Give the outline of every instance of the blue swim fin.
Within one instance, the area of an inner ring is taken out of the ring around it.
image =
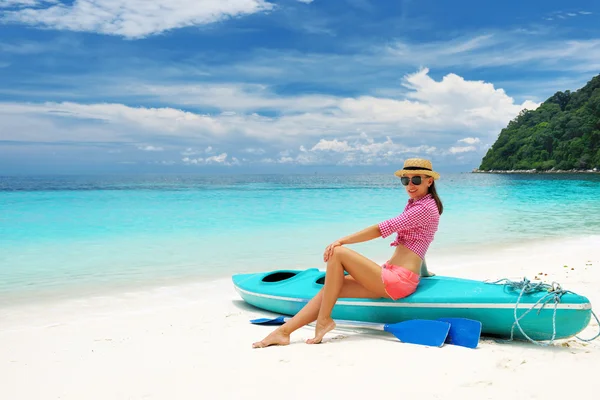
[[[420,319],[414,319],[392,324],[385,324],[384,330],[393,334],[401,341],[405,343],[409,343],[440,347],[445,343],[451,327],[450,323],[444,321],[440,321]]]
[[[471,348],[477,348],[482,330],[482,323],[479,321],[463,318],[439,318],[438,320],[450,323],[451,328],[445,343]]]
[[[290,319],[289,317],[280,316],[276,318],[259,318],[251,320],[249,321],[253,324],[264,325],[283,325],[286,321]]]

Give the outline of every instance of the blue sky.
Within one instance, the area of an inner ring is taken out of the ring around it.
[[[524,108],[533,109],[558,90],[576,90],[600,72],[600,6],[592,1],[528,1],[290,0],[127,0],[0,0],[0,173],[71,172],[245,172],[326,171],[391,171],[409,157],[429,157],[440,171],[469,171],[477,166],[504,126]]]

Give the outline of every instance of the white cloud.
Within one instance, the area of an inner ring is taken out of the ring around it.
[[[173,29],[191,26],[205,25],[227,19],[271,10],[275,6],[265,0],[171,0],[167,1],[151,0],[130,0],[126,1],[110,0],[76,0],[72,3],[36,2],[18,1],[20,6],[31,6],[14,11],[5,11],[3,21],[61,30],[94,32],[131,38],[141,38]]]
[[[409,43],[398,41],[382,49],[382,61],[389,64],[429,65],[435,67],[449,67],[456,66],[476,68],[485,67],[493,67],[524,64],[535,64],[538,69],[574,70],[573,64],[584,64],[576,66],[579,70],[592,71],[597,71],[597,61],[600,57],[600,39],[571,40],[549,40],[541,41],[537,35],[528,35],[524,36],[522,30],[513,32],[498,32],[494,34],[472,37],[468,36],[444,41],[420,43]]]
[[[554,17],[561,19],[565,19],[568,17],[576,17],[582,15],[587,15],[592,14],[591,12],[583,11],[575,12],[571,12],[557,11],[549,14],[550,16],[544,18],[547,20],[553,20],[553,16]]]
[[[138,147],[139,150],[153,152],[157,152],[165,150],[161,147],[160,147],[149,145],[145,146],[142,146]]]
[[[265,154],[265,150],[261,148],[245,148],[247,149],[243,149],[242,152],[251,154],[255,154],[260,155]]]
[[[478,138],[466,137],[468,138],[464,138],[457,141],[459,142],[464,143],[471,145],[475,144],[480,143],[480,139]]]
[[[477,151],[475,146],[465,146],[463,147],[451,147],[449,150],[450,153],[453,154],[469,152]]]
[[[313,2],[315,0],[296,0],[302,3],[309,4]]]
[[[285,156],[284,156],[277,160],[278,163],[286,164],[290,164],[295,162],[295,159],[291,157]]]
[[[405,77],[404,85],[411,90],[406,94],[407,100],[364,98],[347,100],[341,108],[353,116],[363,121],[384,122],[399,124],[407,130],[415,126],[416,130],[431,129],[437,130],[465,128],[494,129],[510,120],[524,108],[533,109],[539,105],[529,101],[521,105],[517,104],[501,89],[494,88],[493,84],[477,81],[467,81],[463,78],[455,74],[449,74],[443,77],[441,81],[435,81],[428,74],[429,70],[426,68]]]
[[[208,163],[233,165],[240,160],[226,156],[244,154],[251,158],[269,159],[273,162],[295,162],[301,164],[334,163],[363,165],[395,162],[406,154],[448,154],[443,149],[451,148],[450,154],[474,151],[474,145],[483,139],[486,143],[494,139],[500,130],[524,108],[533,108],[538,105],[527,101],[519,105],[501,89],[483,81],[469,81],[454,74],[448,74],[438,81],[429,77],[427,68],[405,77],[403,84],[408,91],[402,99],[381,98],[372,96],[346,97],[330,97],[318,107],[293,97],[278,95],[267,88],[261,91],[278,112],[268,116],[257,114],[249,104],[239,112],[227,113],[217,110],[212,114],[200,114],[170,107],[158,108],[134,107],[122,104],[30,103],[0,103],[0,131],[6,134],[6,140],[37,142],[57,141],[131,143],[169,143],[168,147],[184,156],[183,163],[204,165]],[[261,100],[257,93],[252,94],[260,106]],[[191,157],[200,154],[206,155],[200,159]],[[294,101],[299,105],[289,107]],[[278,100],[282,108],[276,108]],[[456,146],[461,142],[468,146]]]
[[[0,8],[9,8],[16,7],[14,8],[29,7],[38,6],[42,5],[57,4],[59,0],[0,0]]]
[[[224,165],[226,166],[239,165],[240,163],[238,159],[234,157],[231,158],[231,161],[227,161],[228,155],[227,153],[222,153],[218,155],[205,158],[192,158],[186,157],[182,159],[182,163],[190,165]]]
[[[43,42],[26,41],[22,40],[11,43],[0,43],[0,52],[5,53],[9,53],[23,55],[46,53],[61,51],[68,46],[72,52],[74,47],[77,46],[77,41],[62,38],[55,41],[41,43]]]
[[[320,95],[303,95],[291,97],[285,97],[279,96],[272,92],[268,86],[256,84],[227,84],[205,83],[207,84],[165,85],[128,85],[127,89],[128,93],[158,98],[163,101],[188,106],[199,106],[220,109],[227,115],[235,115],[235,111],[239,112],[251,110],[255,111],[268,110],[300,111],[317,110],[336,105],[337,100],[334,96]]]
[[[437,150],[434,146],[423,145],[410,147],[402,144],[395,143],[390,137],[386,137],[384,141],[379,142],[363,133],[352,141],[343,141],[322,139],[308,151],[302,145],[295,159],[296,163],[304,165],[311,164],[318,164],[326,161],[331,164],[348,165],[371,165],[392,163],[397,162],[407,154],[432,154]]]
[[[184,150],[185,151],[180,152],[181,155],[188,156],[195,155],[203,153],[205,154],[209,154],[213,153],[213,147],[211,146],[207,146],[202,152],[194,150],[193,148],[189,147]]]
[[[474,152],[478,150],[475,144],[481,143],[481,140],[479,138],[468,137],[457,140],[458,143],[463,143],[469,146],[453,146],[448,149],[447,153],[454,155],[463,153]]]
[[[204,134],[219,135],[226,132],[220,122],[211,117],[171,108],[155,108],[131,107],[121,104],[81,104],[68,102],[60,103],[48,103],[34,104],[4,103],[0,109],[0,113],[17,116],[36,115],[45,121],[52,117],[52,125],[60,125],[63,120],[76,120],[82,126],[99,129],[98,122],[105,124],[106,128],[102,130],[102,140],[109,140],[124,141],[140,134],[151,135],[161,134],[175,136],[184,136],[192,134],[200,136]],[[16,140],[47,140],[47,134],[32,130],[27,133],[15,133]],[[55,140],[81,140],[86,136],[74,130],[65,130],[56,136]],[[131,128],[124,132],[120,132],[122,127]],[[28,121],[22,121],[26,126]]]
[[[227,157],[227,153],[222,153],[222,154],[215,156],[208,157],[206,160],[206,163],[223,163],[226,161]]]
[[[189,157],[186,157],[181,160],[186,164],[202,164],[204,163],[204,159],[203,158],[199,158],[193,159],[195,158],[190,159]]]
[[[310,150],[314,151],[318,150],[323,151],[346,152],[352,150],[346,141],[341,142],[336,139],[330,141],[328,140],[322,139]]]

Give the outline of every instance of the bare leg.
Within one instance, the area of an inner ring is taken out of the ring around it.
[[[261,341],[253,343],[254,348],[266,347],[272,345],[289,345],[291,333],[300,328],[316,320],[320,309],[323,293],[323,289],[312,299],[291,319],[281,326],[276,329]],[[349,298],[379,298],[380,296],[367,290],[353,278],[350,276],[345,276],[340,294],[340,297]]]
[[[312,322],[316,319],[320,306],[322,297],[323,289],[321,289],[294,317],[272,332],[260,342],[253,343],[252,347],[257,348],[266,347],[272,345],[289,345],[291,333],[299,328]]]
[[[335,247],[333,254],[329,259],[327,263],[327,269],[321,304],[318,314],[314,338],[307,340],[308,344],[316,344],[321,342],[325,334],[335,328],[335,324],[331,316],[331,312],[337,300],[340,296],[344,280],[344,270],[348,272],[356,281],[375,297],[379,298],[384,297],[388,297],[381,276],[381,266],[356,252],[342,246]]]
[[[323,295],[318,313],[314,339],[307,339],[306,343],[311,344],[316,344],[321,342],[324,335],[335,328],[336,324],[330,316],[331,311],[340,294],[344,279],[344,269],[339,256],[337,249],[341,249],[341,247],[337,247],[327,263],[327,267],[324,287],[322,291]]]

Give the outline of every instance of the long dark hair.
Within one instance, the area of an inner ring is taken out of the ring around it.
[[[443,211],[443,205],[437,193],[435,186],[435,182],[432,182],[431,186],[428,188],[428,192],[431,194],[435,201],[437,205],[440,216],[441,215]]]

